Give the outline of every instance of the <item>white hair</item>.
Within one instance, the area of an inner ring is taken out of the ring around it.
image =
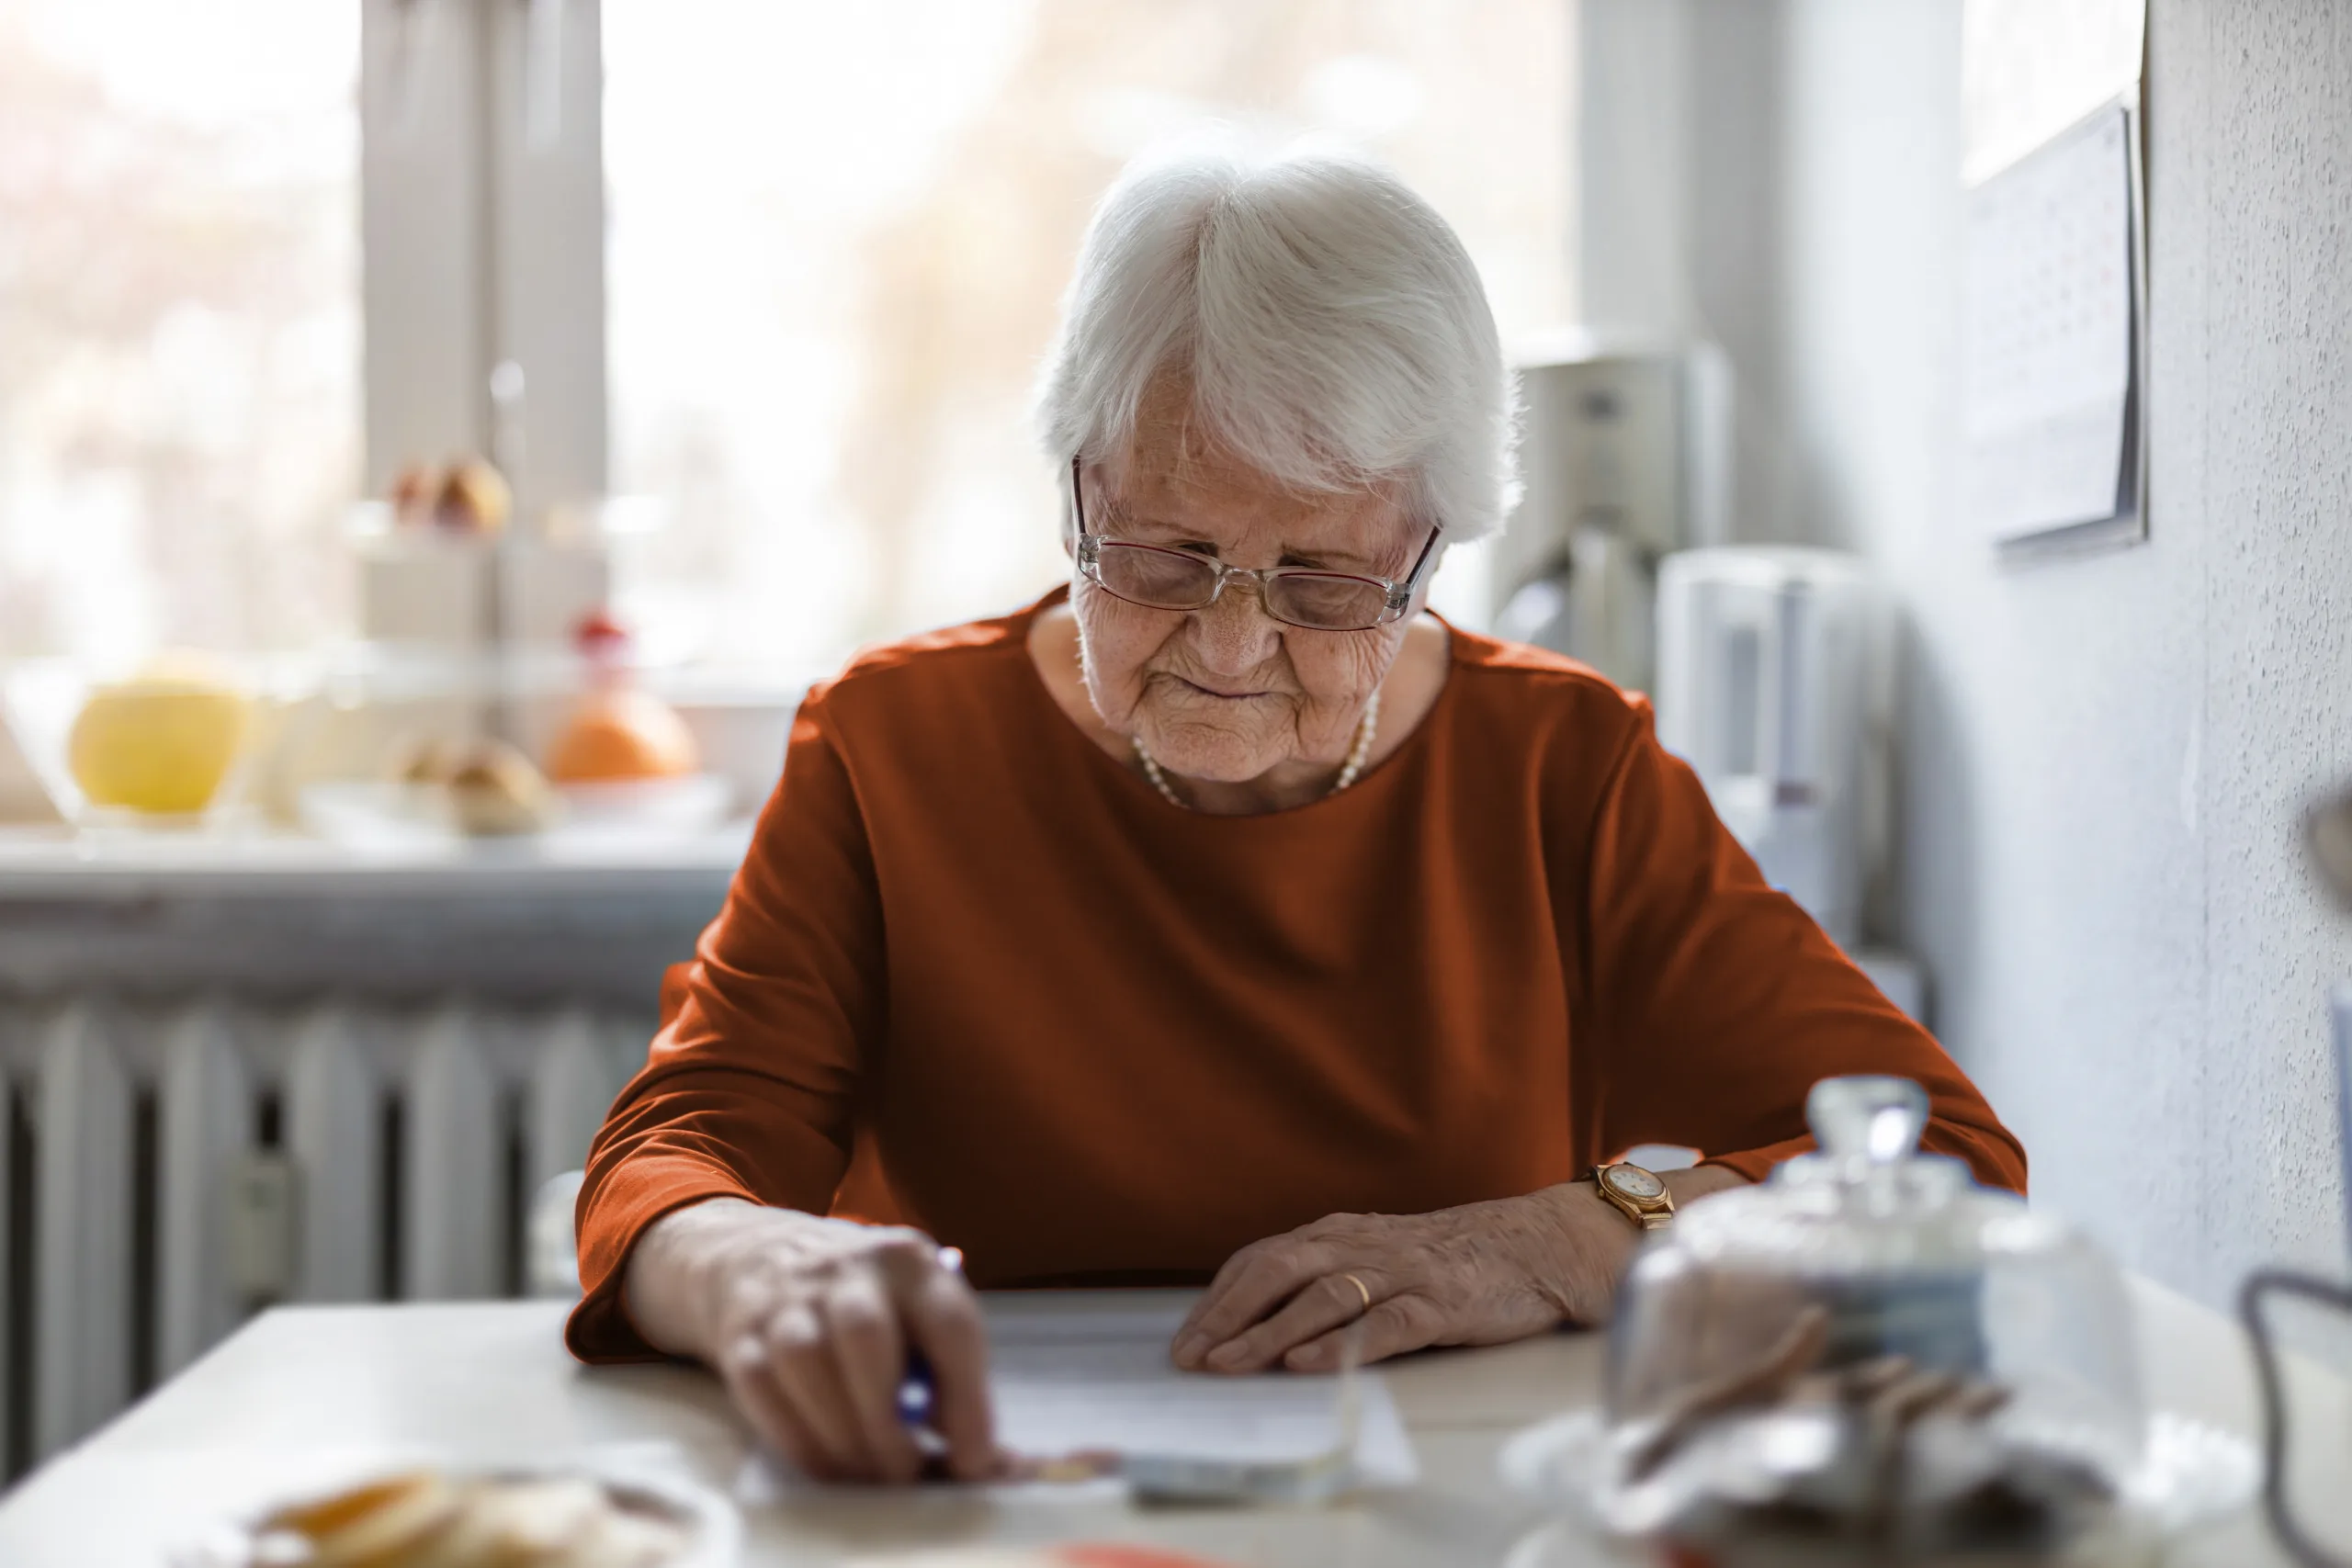
[[[1229,451],[1271,478],[1303,492],[1344,492],[1396,483],[1408,513],[1452,542],[1494,532],[1516,496],[1514,395],[1482,284],[1465,248],[1442,216],[1391,172],[1351,155],[1300,149],[1255,157],[1227,146],[1196,144],[1128,165],[1094,210],[1040,387],[1037,417],[1042,444],[1060,465],[1126,453],[1148,388],[1167,372],[1189,378],[1193,418]]]

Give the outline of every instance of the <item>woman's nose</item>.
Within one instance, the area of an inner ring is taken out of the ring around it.
[[[1280,642],[1281,626],[1265,610],[1261,584],[1251,578],[1228,579],[1215,603],[1193,614],[1197,650],[1210,668],[1238,674],[1261,667],[1275,651]]]

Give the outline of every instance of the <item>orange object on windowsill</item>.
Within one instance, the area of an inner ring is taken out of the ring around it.
[[[671,705],[635,686],[626,668],[628,633],[609,616],[600,611],[584,617],[573,634],[580,651],[592,666],[592,689],[576,707],[549,753],[548,774],[558,784],[607,783],[684,777],[699,768],[699,751],[691,730]]]
[[[693,735],[675,710],[649,694],[627,687],[591,693],[574,712],[550,754],[548,774],[559,784],[610,782],[688,776],[698,769],[698,753]]]

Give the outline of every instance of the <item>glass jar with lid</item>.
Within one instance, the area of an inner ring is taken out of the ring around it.
[[[1975,1187],[1959,1161],[1918,1152],[1927,1096],[1906,1079],[1845,1077],[1815,1085],[1807,1111],[1820,1152],[1785,1162],[1768,1184],[1720,1193],[1690,1205],[1634,1262],[1623,1287],[1611,1338],[1603,1450],[1593,1500],[1612,1529],[1674,1540],[1721,1563],[2035,1559],[2103,1532],[2141,1467],[2148,1438],[2126,1292],[2116,1267],[2075,1229],[2009,1194]]]

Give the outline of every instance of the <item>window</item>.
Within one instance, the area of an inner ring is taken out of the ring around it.
[[[1027,396],[1091,204],[1125,158],[1150,141],[1210,118],[1340,135],[1395,163],[1459,228],[1482,269],[1507,338],[1567,317],[1571,16],[1566,0],[1409,0],[1347,6],[1258,0],[879,0],[853,6],[746,6],[718,0],[604,0],[613,484],[662,498],[669,524],[626,561],[624,610],[656,646],[822,671],[856,642],[1013,607],[1067,573],[1053,523],[1056,492],[1026,426]]]
[[[1342,136],[1390,159],[1457,224],[1482,268],[1507,337],[1568,316],[1572,0],[880,0],[835,6],[731,0],[0,0],[0,652],[126,657],[163,644],[299,649],[353,631],[345,504],[411,460],[494,449],[487,376],[508,357],[529,370],[529,447],[545,504],[608,485],[663,526],[621,539],[617,594],[647,652],[819,673],[860,641],[1013,606],[1061,576],[1053,487],[1027,429],[1028,394],[1091,204],[1124,160],[1147,143],[1210,118]],[[360,62],[368,52],[368,445],[362,464]]]
[[[357,481],[359,332],[356,250],[358,7],[323,0],[0,0],[0,656],[50,652],[125,657],[166,641],[232,648],[299,647],[345,631],[350,612],[339,520]]]

